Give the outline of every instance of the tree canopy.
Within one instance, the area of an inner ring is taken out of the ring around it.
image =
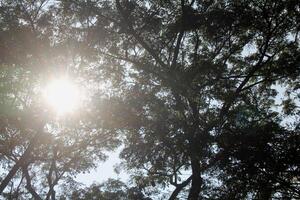
[[[48,1],[44,0],[1,0],[0,5],[0,141],[0,155],[3,172],[1,176],[0,193],[7,199],[176,199],[300,199],[300,138],[299,128],[300,50],[299,46],[300,14],[300,3],[296,0],[271,1],[265,0],[198,0],[171,1],[167,0],[85,0],[81,1],[69,0]],[[59,117],[44,103],[43,90],[49,81],[59,77],[69,77],[79,86],[83,99],[76,111]],[[104,183],[81,188],[76,182],[74,177],[81,172],[87,172],[105,160],[110,152],[121,146],[122,150],[120,154],[121,164],[119,168],[130,175],[129,183],[111,179]]]

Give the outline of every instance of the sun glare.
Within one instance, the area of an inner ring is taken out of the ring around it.
[[[45,89],[44,93],[47,103],[60,115],[74,111],[79,105],[79,91],[75,84],[74,84],[68,79],[56,79],[58,80],[53,80],[49,83]]]

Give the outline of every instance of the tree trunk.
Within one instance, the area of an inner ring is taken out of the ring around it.
[[[34,147],[38,142],[43,134],[42,135],[43,131],[44,125],[42,122],[37,128],[37,130],[38,130],[30,141],[30,142],[27,148],[21,157],[15,164],[4,179],[1,183],[0,186],[0,195],[1,195],[9,183],[13,178],[17,172],[20,168],[25,166],[28,162],[32,151],[34,148]]]
[[[194,156],[193,155],[191,159],[192,173],[192,183],[190,191],[188,197],[189,200],[199,200],[199,194],[201,190],[202,182],[201,173],[201,169],[199,160]]]
[[[0,186],[0,193],[1,195],[11,180],[15,175],[19,169],[23,166],[25,162],[29,159],[31,151],[32,151],[33,145],[31,142],[29,145],[22,156],[21,157],[15,164],[4,179],[1,183]]]

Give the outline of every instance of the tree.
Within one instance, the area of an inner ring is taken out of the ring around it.
[[[291,88],[298,84],[299,66],[299,41],[298,37],[299,25],[299,3],[295,1],[274,2],[264,1],[187,1],[183,0],[179,2],[165,1],[105,1],[101,2],[89,1],[80,4],[73,1],[68,1],[67,8],[75,12],[87,8],[92,12],[79,15],[86,21],[88,29],[86,40],[91,50],[106,58],[107,64],[114,60],[118,66],[131,70],[124,82],[125,106],[132,108],[128,112],[128,117],[132,114],[138,117],[133,121],[127,120],[125,146],[122,156],[128,169],[143,171],[146,178],[162,184],[170,183],[179,186],[177,176],[184,170],[191,170],[191,184],[188,199],[205,198],[205,190],[208,181],[204,177],[207,172],[221,157],[218,152],[222,152],[218,141],[221,136],[226,138],[226,128],[242,105],[254,101],[253,96],[261,95],[258,111],[265,113],[264,117],[271,117],[276,124],[275,113],[271,109],[274,104],[268,100],[276,95],[276,91],[271,88],[275,85],[286,85]],[[251,113],[253,118],[257,113]]]
[[[81,189],[76,190],[76,188],[70,195],[70,197],[65,196],[61,196],[61,199],[65,198],[72,199],[88,200],[97,199],[109,200],[112,199],[137,200],[135,199],[144,200],[152,200],[149,198],[145,197],[143,193],[137,188],[128,186],[124,183],[118,180],[110,179],[99,185],[94,184],[87,188]]]
[[[282,197],[298,198],[299,156],[297,139],[299,135],[299,120],[295,117],[299,112],[299,48],[299,2],[294,0],[275,2],[263,0],[223,1],[200,1],[190,0],[172,1],[88,0],[84,1],[64,0],[50,4],[45,1],[2,1],[2,32],[8,42],[8,47],[18,59],[4,54],[2,64],[31,66],[35,77],[42,77],[54,71],[50,66],[57,61],[70,67],[59,70],[91,81],[97,89],[83,113],[62,123],[51,119],[40,117],[53,128],[66,133],[60,135],[45,133],[46,143],[38,142],[31,152],[32,161],[26,156],[26,162],[30,161],[31,168],[19,161],[31,140],[25,137],[28,132],[17,129],[26,145],[17,143],[13,148],[24,146],[15,160],[5,158],[9,162],[19,163],[13,175],[22,167],[28,190],[32,195],[55,199],[54,184],[58,183],[57,174],[87,170],[96,163],[93,156],[103,159],[102,148],[114,149],[122,139],[124,147],[120,157],[124,159],[123,168],[131,174],[134,185],[142,192],[152,188],[164,189],[171,184],[176,188],[168,197],[173,200],[179,197],[191,199],[241,199],[252,198],[263,199]],[[285,89],[288,97],[283,102],[283,111],[276,111],[275,99],[280,87]],[[46,174],[47,179],[37,180],[26,171],[35,168]],[[30,35],[19,47],[14,39],[19,35]],[[46,194],[43,188],[29,187],[40,181],[48,185]],[[24,42],[34,50],[27,54],[20,50]],[[285,122],[286,115],[292,115],[294,124],[288,126]],[[123,195],[126,187],[108,195]],[[100,92],[96,86],[101,83],[108,87]],[[30,133],[42,130],[32,126]],[[41,71],[36,70],[41,65],[46,67]],[[97,190],[95,195],[105,195]],[[10,124],[4,123],[5,131]],[[7,186],[9,179],[1,184]],[[82,191],[83,195],[94,193]],[[34,116],[32,109],[28,116]],[[39,161],[40,157],[49,159]],[[43,14],[34,14],[41,10]],[[41,113],[35,107],[34,112]]]
[[[298,173],[299,159],[297,155],[299,150],[297,150],[299,133],[298,131],[288,131],[283,129],[276,124],[269,122],[258,127],[248,126],[237,132],[230,132],[228,135],[229,143],[237,141],[239,145],[225,144],[231,146],[231,147],[224,150],[223,155],[224,157],[220,164],[226,168],[220,167],[225,172],[222,176],[226,184],[223,185],[227,187],[222,189],[226,191],[220,199],[223,199],[225,195],[229,199],[238,199],[246,196],[248,192],[252,192],[255,199],[271,199],[276,197],[295,198],[295,199],[299,198]],[[240,137],[243,133],[243,138],[235,140],[235,137]],[[226,164],[222,162],[228,162]]]
[[[63,74],[66,70],[65,64],[75,66],[75,63],[68,64],[67,60],[76,56],[76,52],[72,52],[73,47],[69,47],[71,39],[67,28],[59,27],[68,24],[68,20],[61,21],[60,9],[47,1],[1,1],[0,15],[1,19],[1,31],[0,35],[3,42],[1,46],[1,79],[0,83],[1,91],[1,160],[6,173],[0,183],[0,193],[9,198],[17,197],[27,199],[31,196],[35,199],[55,199],[55,186],[63,182],[74,182],[74,175],[92,168],[100,161],[105,161],[106,155],[102,152],[114,149],[119,143],[116,133],[113,129],[112,123],[105,120],[105,116],[97,117],[91,111],[92,107],[86,108],[88,102],[81,106],[81,118],[77,115],[67,116],[63,119],[57,118],[51,109],[45,107],[42,90],[51,78],[55,72],[59,71]],[[77,77],[79,72],[72,68],[67,75]],[[96,99],[98,102],[105,101],[105,97]],[[97,106],[98,111],[103,107]],[[60,65],[53,65],[59,61]],[[60,29],[57,36],[57,27]],[[11,185],[10,192],[7,188]],[[109,111],[106,116],[110,115]]]

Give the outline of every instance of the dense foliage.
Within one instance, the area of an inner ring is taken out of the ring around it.
[[[26,199],[31,197],[37,199],[154,199],[300,199],[300,170],[299,96],[300,55],[299,41],[300,19],[300,3],[296,0],[271,1],[265,0],[244,0],[240,1],[226,0],[183,0],[179,1],[157,0],[137,1],[86,0],[82,1],[68,0],[51,1],[41,0],[2,0],[0,6],[0,60],[1,64],[0,89],[0,158],[4,170],[0,190],[6,198]],[[84,103],[76,113],[58,119],[43,103],[41,89],[50,78],[65,74],[70,76],[80,84],[86,95]],[[124,148],[120,155],[123,163],[119,167],[131,176],[130,185],[114,180],[87,188],[77,188],[64,195],[57,194],[64,187],[75,187],[74,178],[76,174],[90,170],[106,158],[105,151],[114,149],[121,144]],[[174,190],[169,194],[164,194],[170,189]]]

